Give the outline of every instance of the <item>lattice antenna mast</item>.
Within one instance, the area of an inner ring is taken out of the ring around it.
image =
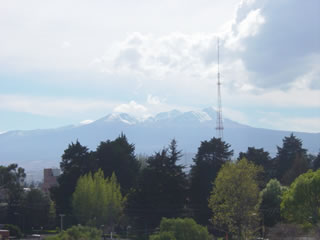
[[[220,62],[219,50],[220,46],[219,45],[219,39],[218,37],[217,44],[217,60],[218,64],[217,81],[217,90],[218,104],[216,124],[216,131],[217,137],[223,139],[223,132],[224,126],[223,128],[222,113],[222,109],[221,92],[221,84],[220,77],[219,60]]]

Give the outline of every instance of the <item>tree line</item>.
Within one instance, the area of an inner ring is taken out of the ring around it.
[[[185,218],[194,219],[196,223],[207,226],[209,231],[216,236],[227,236],[242,239],[258,234],[265,234],[265,226],[271,227],[280,222],[292,222],[312,226],[318,222],[320,205],[317,200],[320,192],[317,186],[320,175],[320,153],[316,156],[309,154],[303,147],[302,141],[292,134],[284,138],[282,146],[278,146],[275,158],[262,148],[249,147],[245,152],[241,152],[235,158],[230,145],[219,138],[214,138],[201,142],[189,172],[185,172],[185,166],[179,163],[183,154],[174,138],[166,147],[149,156],[137,158],[134,145],[129,143],[125,135],[121,134],[117,139],[100,142],[95,151],[91,151],[78,141],[71,143],[63,153],[60,165],[62,172],[58,179],[59,185],[50,189],[50,196],[41,196],[45,199],[34,201],[46,203],[46,220],[41,221],[48,225],[52,224],[52,215],[65,214],[65,225],[71,226],[79,223],[113,231],[130,233],[144,238],[155,233],[162,219]],[[6,210],[6,221],[21,226],[15,213],[22,212],[23,205],[18,196],[12,197]],[[0,169],[0,186],[4,188],[7,177],[1,177],[3,172],[9,173],[17,179],[24,178],[23,169],[18,170],[16,164],[13,172],[3,165]],[[302,199],[307,195],[317,196],[312,200]],[[154,234],[152,239],[158,239]]]

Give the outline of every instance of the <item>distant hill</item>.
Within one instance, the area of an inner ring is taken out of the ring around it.
[[[207,108],[200,111],[181,112],[176,110],[160,113],[143,121],[137,119],[125,113],[112,113],[87,125],[75,125],[67,126],[55,129],[33,130],[29,131],[11,131],[6,133],[0,134],[0,163],[6,165],[10,163],[17,163],[24,168],[30,173],[39,175],[39,171],[46,167],[58,167],[63,151],[67,148],[69,143],[79,140],[81,144],[85,145],[94,151],[100,142],[109,139],[114,139],[122,132],[127,136],[130,143],[134,143],[136,148],[136,154],[151,154],[168,145],[171,139],[175,138],[178,143],[178,147],[183,150],[185,156],[182,160],[183,164],[188,165],[192,164],[192,157],[196,153],[201,141],[211,139],[216,133],[216,112],[211,108]],[[264,149],[274,155],[276,154],[276,145],[282,145],[282,139],[286,136],[290,135],[291,131],[283,131],[255,128],[232,121],[228,119],[224,119],[224,140],[231,145],[235,152],[235,159],[240,151],[246,151],[248,146],[252,146]],[[309,153],[318,154],[320,147],[320,133],[314,133],[294,132],[295,135],[303,141],[303,146],[308,149]],[[34,176],[36,180],[39,180],[39,176]]]

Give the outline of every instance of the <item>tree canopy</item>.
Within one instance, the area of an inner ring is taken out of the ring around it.
[[[140,165],[135,156],[134,152],[135,148],[133,144],[129,144],[125,135],[122,133],[119,137],[112,141],[108,140],[100,143],[96,150],[95,154],[96,162],[97,167],[102,169],[105,176],[111,176],[114,171],[119,180],[122,190],[124,194],[128,193],[131,188],[135,186],[137,178],[139,171]]]
[[[122,195],[120,190],[120,186],[114,173],[112,175],[110,178],[104,178],[104,174],[100,168],[94,175],[90,173],[80,177],[77,183],[75,191],[73,194],[72,201],[73,210],[76,217],[81,224],[84,224],[98,226],[104,225],[109,226],[112,230],[114,225],[118,223],[123,212],[124,207],[126,200]]]
[[[225,163],[219,172],[217,177],[214,182],[214,186],[209,201],[209,207],[211,208],[213,215],[212,220],[215,226],[227,232],[231,233],[239,239],[246,239],[252,235],[258,222],[259,208],[259,190],[257,180],[258,173],[261,171],[261,167],[256,166],[245,159],[242,159],[235,163],[229,162]]]
[[[303,223],[315,223],[319,222],[320,212],[320,203],[319,199],[320,193],[320,170],[315,171],[309,170],[308,172],[301,175],[291,184],[288,190],[284,192],[283,199],[281,203],[281,213],[284,218],[290,222]]]
[[[196,223],[193,219],[187,218],[183,219],[181,218],[173,219],[163,218],[161,221],[160,225],[160,229],[159,233],[150,236],[150,240],[208,240],[212,238],[209,234],[207,228],[200,225]]]
[[[3,195],[6,199],[6,203],[8,204],[6,208],[1,215],[5,215],[6,221],[9,223],[18,224],[19,222],[16,215],[21,212],[21,208],[23,197],[23,188],[24,180],[26,176],[24,169],[20,167],[16,164],[11,164],[7,166],[0,166],[0,190]],[[3,217],[5,216],[0,216]]]
[[[29,190],[31,191],[27,191],[24,198],[23,203],[23,212],[22,212],[24,220],[24,230],[30,232],[32,229],[32,227],[38,228],[43,227],[48,227],[49,223],[51,219],[49,218],[55,218],[55,216],[50,216],[50,208],[52,203],[50,199],[40,190],[38,189],[33,188]]]
[[[95,169],[94,163],[92,159],[92,154],[86,146],[81,145],[77,139],[76,143],[70,143],[62,156],[62,161],[60,162],[60,166],[62,173],[57,180],[59,185],[50,189],[52,199],[54,200],[57,206],[57,212],[65,214],[71,214],[71,202],[72,194],[75,190],[76,184],[80,176],[84,175]]]
[[[180,152],[177,148],[177,144],[175,140],[172,140],[168,148],[165,148],[151,156],[147,161],[147,165],[141,172],[137,189],[130,200],[129,208],[140,209],[143,211],[135,214],[137,218],[137,223],[142,227],[154,228],[159,225],[162,217],[180,217],[184,210],[186,195],[186,190],[187,184],[186,175],[183,171],[183,167],[177,163],[181,156]]]
[[[80,226],[82,225],[78,226],[74,226],[62,232],[56,236],[47,237],[46,239],[49,240],[80,240],[78,239],[85,240],[101,240],[101,238],[102,232],[99,230],[95,228],[86,226]]]
[[[306,150],[302,146],[302,141],[292,134],[290,136],[283,139],[283,143],[282,147],[277,146],[277,155],[275,160],[276,166],[276,176],[279,181],[284,184],[288,185],[302,172],[294,173],[296,168],[297,169],[296,165],[301,164],[307,158],[306,154]],[[294,168],[292,171],[292,167]]]
[[[223,164],[230,160],[233,154],[233,150],[230,150],[230,145],[226,143],[219,138],[213,138],[209,141],[203,141],[198,149],[198,152],[193,160],[195,164],[191,167],[190,176],[190,201],[191,207],[194,212],[194,216],[197,222],[201,224],[207,224],[210,217],[210,210],[208,207],[208,200],[210,195],[210,191],[212,191],[213,182],[215,179],[220,169]]]
[[[271,179],[267,184],[265,188],[260,192],[260,200],[261,202],[260,207],[260,211],[263,218],[264,224],[267,226],[273,226],[278,222],[280,221],[280,206],[283,192],[287,189],[281,185],[279,181],[275,179]]]
[[[275,170],[273,164],[272,158],[270,157],[269,152],[266,151],[262,148],[248,147],[247,151],[245,152],[240,152],[239,155],[238,160],[240,160],[245,157],[248,161],[253,163],[259,166],[262,166],[264,170],[261,174],[261,182],[260,184],[263,188],[267,182],[273,177],[275,176]]]

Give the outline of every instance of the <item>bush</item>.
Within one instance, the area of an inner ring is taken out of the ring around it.
[[[150,236],[150,240],[207,240],[211,239],[211,237],[208,232],[207,228],[200,225],[196,223],[193,219],[188,218],[182,219],[183,218],[172,219],[164,218],[161,220],[160,227],[160,233],[156,234]]]
[[[46,238],[48,240],[79,240],[77,239],[86,240],[101,240],[101,238],[102,232],[96,228],[84,226],[74,226],[64,231],[59,234],[58,235]]]

